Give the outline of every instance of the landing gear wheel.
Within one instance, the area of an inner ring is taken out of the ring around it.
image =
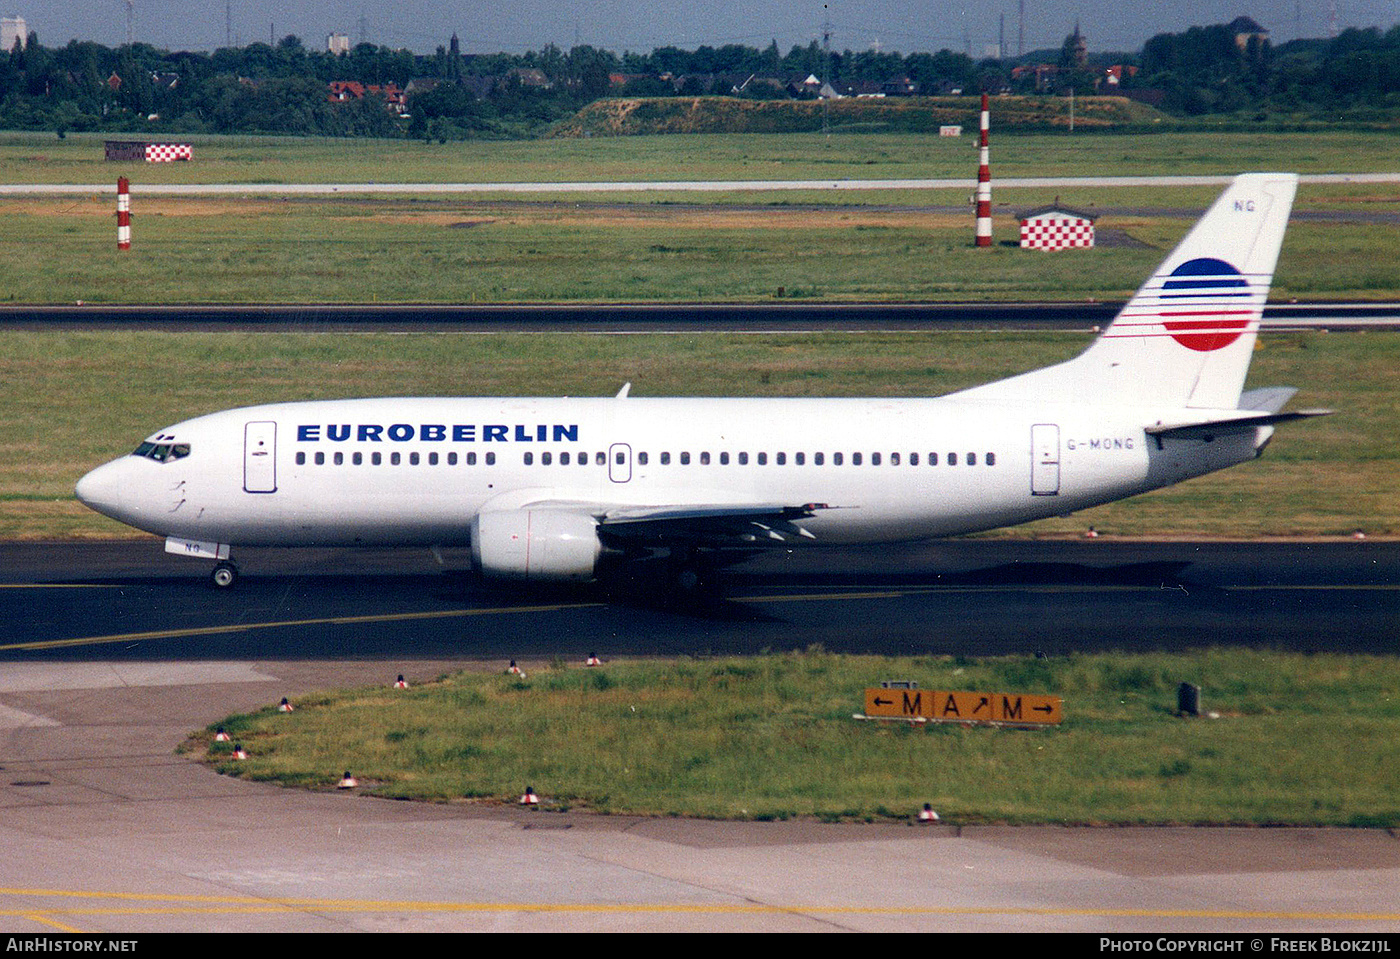
[[[671,571],[671,587],[674,595],[686,603],[706,603],[716,598],[718,594],[715,578],[716,568],[703,557],[692,557],[679,562]]]
[[[231,588],[238,578],[238,569],[232,562],[222,561],[215,566],[211,574],[211,583],[217,589],[223,590]]]
[[[706,579],[703,569],[696,563],[685,563],[675,571],[674,582],[679,591],[685,595],[694,595],[705,587]]]

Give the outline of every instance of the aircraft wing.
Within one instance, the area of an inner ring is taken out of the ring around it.
[[[764,546],[777,545],[797,539],[815,540],[815,536],[799,523],[802,519],[814,516],[817,511],[832,508],[825,504],[807,504],[800,506],[773,504],[717,504],[667,507],[614,508],[605,512],[599,520],[599,536],[629,545],[671,545],[679,542],[704,546]]]

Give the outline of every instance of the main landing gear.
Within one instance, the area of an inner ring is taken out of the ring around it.
[[[226,590],[232,587],[238,579],[239,573],[238,567],[230,561],[225,560],[217,563],[211,574],[210,580],[213,587],[220,590]]]

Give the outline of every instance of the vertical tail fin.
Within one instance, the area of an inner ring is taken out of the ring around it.
[[[1086,351],[1068,362],[970,390],[960,395],[991,399],[1034,398],[1042,401],[1184,408],[1234,409],[1239,401],[1296,190],[1295,174],[1247,174],[1238,176]]]

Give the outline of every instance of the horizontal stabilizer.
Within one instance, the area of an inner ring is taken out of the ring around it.
[[[1244,392],[1241,396],[1238,405],[1239,410],[1274,412],[1279,412],[1298,391],[1296,387],[1279,386],[1258,388]]]
[[[1176,424],[1162,423],[1146,427],[1146,434],[1161,438],[1201,438],[1248,431],[1257,428],[1300,419],[1329,415],[1334,411],[1328,410],[1305,410],[1280,413],[1240,410],[1239,415],[1215,418],[1210,420]]]

